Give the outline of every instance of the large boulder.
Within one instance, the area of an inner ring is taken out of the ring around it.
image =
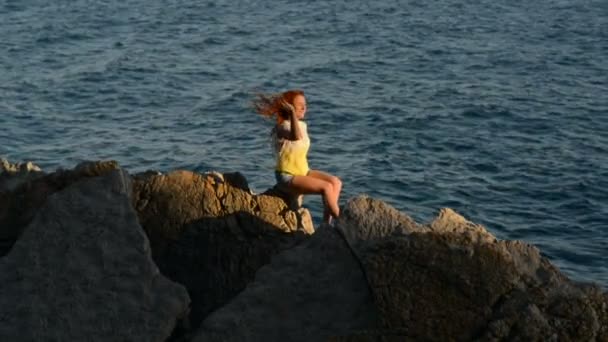
[[[193,341],[325,341],[334,335],[347,334],[360,329],[372,329],[378,326],[378,315],[363,272],[350,248],[335,230],[325,224],[306,242],[274,257],[271,263],[259,270],[254,281],[245,290],[229,303],[208,316]]]
[[[10,187],[5,185],[4,190],[0,189],[0,257],[7,253],[34,216],[46,201],[47,197],[56,192],[81,179],[98,176],[119,168],[118,164],[114,161],[101,161],[97,162],[84,162],[78,165],[72,170],[65,170],[61,169],[49,174],[43,174],[37,171],[37,168],[28,164],[20,164],[16,166],[9,163],[3,166],[6,183],[11,183]],[[19,177],[20,171],[24,174]]]
[[[532,246],[518,241],[499,241],[483,227],[468,221],[450,209],[443,209],[430,224],[417,224],[410,218],[380,201],[361,196],[351,200],[345,206],[334,230],[328,226],[322,227],[306,244],[284,252],[259,271],[254,282],[226,306],[211,314],[203,323],[196,339],[201,341],[292,340],[372,341],[379,340],[472,340],[571,341],[608,340],[608,295],[597,286],[574,283],[567,278]],[[331,274],[337,274],[343,281],[333,279]]]
[[[542,341],[549,340],[570,341],[595,340],[604,341],[608,339],[608,296],[596,286],[573,283],[540,254],[538,248],[519,241],[499,241],[481,226],[470,222],[450,209],[443,209],[434,221],[424,226],[416,226],[405,220],[400,223],[385,223],[372,229],[376,234],[365,233],[377,222],[395,211],[381,202],[367,197],[359,197],[350,201],[343,213],[344,219],[337,224],[362,265],[381,318],[379,329],[385,331],[375,336],[398,336],[401,332],[404,338],[431,340],[503,340]],[[375,217],[362,220],[360,214],[373,212]]]
[[[110,171],[106,176],[79,181],[49,196],[7,256],[0,260],[0,341],[164,341],[170,337],[179,319],[187,315],[189,299],[186,289],[162,276],[153,261],[147,237],[138,223],[136,214],[131,206],[130,178],[123,170]]]
[[[203,174],[187,171],[175,171],[167,174],[149,172],[134,176],[133,205],[137,210],[140,222],[150,238],[154,259],[163,273],[171,279],[185,285],[192,299],[191,324],[195,328],[207,314],[224,305],[247,286],[254,278],[256,271],[271,260],[272,256],[295,245],[314,232],[310,215],[306,209],[291,210],[284,199],[270,194],[253,195],[244,177],[237,173],[211,173]]]

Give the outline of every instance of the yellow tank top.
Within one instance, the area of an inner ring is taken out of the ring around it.
[[[277,161],[275,171],[288,173],[294,175],[306,175],[309,170],[307,159],[307,155],[310,145],[310,140],[307,131],[306,123],[299,121],[301,132],[303,136],[301,139],[294,141],[286,139],[277,139],[275,131],[275,137],[276,141],[275,146],[276,157]],[[290,121],[284,121],[281,125],[283,129],[290,131]]]

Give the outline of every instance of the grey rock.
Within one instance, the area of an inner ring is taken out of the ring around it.
[[[192,299],[191,326],[196,328],[206,315],[227,303],[252,281],[257,270],[271,260],[272,256],[301,242],[314,231],[307,209],[291,210],[282,198],[268,194],[253,195],[244,177],[237,173],[222,173],[213,172],[202,174],[182,170],[163,174],[141,174],[134,179],[133,204],[137,210],[140,222],[150,238],[154,259],[163,274],[187,287]]]
[[[356,249],[358,243],[366,243],[370,241],[387,238],[394,235],[398,236],[411,233],[424,231],[428,229],[416,223],[413,219],[406,215],[380,201],[374,199],[364,195],[362,195],[349,200],[343,211],[339,221],[337,223],[337,227],[349,243],[350,246]],[[350,229],[350,227],[356,227],[356,229]]]
[[[9,254],[0,260],[0,341],[164,341],[170,336],[178,320],[187,314],[189,299],[185,288],[166,279],[153,262],[148,241],[130,204],[130,176],[119,169],[101,177],[87,179],[73,184],[49,197]]]
[[[499,241],[482,226],[472,223],[450,209],[442,209],[430,224],[419,224],[381,201],[361,196],[350,200],[344,208],[335,228],[321,227],[306,243],[275,256],[270,264],[258,270],[254,281],[228,304],[209,315],[196,336],[195,341],[283,341],[287,340],[304,341],[330,340],[335,341],[502,341],[608,341],[608,295],[596,285],[573,283],[545,258],[541,256],[537,248],[519,241]]]
[[[606,340],[608,321],[606,295],[596,286],[573,283],[545,258],[541,256],[538,248],[519,241],[499,241],[483,227],[468,221],[450,209],[442,209],[435,220],[421,228],[404,229],[404,223],[410,220],[395,215],[392,208],[378,200],[360,197],[351,200],[343,211],[344,219],[337,224],[363,267],[380,317],[380,329],[384,331],[380,336],[386,337],[406,331],[408,338],[427,340],[502,340],[541,341],[550,340],[569,341]]]
[[[31,162],[19,163],[11,163],[6,159],[0,157],[0,193],[14,190],[22,184],[42,176],[45,175],[40,168]]]
[[[270,264],[263,267],[257,272],[255,281],[249,284],[245,290],[229,303],[208,316],[193,341],[323,341],[335,335],[345,334],[356,329],[364,329],[377,326],[377,316],[364,275],[346,243],[334,229],[328,226],[321,226],[310,239],[300,245],[275,256]]]
[[[31,162],[19,163],[10,163],[6,158],[0,158],[0,175],[7,173],[31,172],[41,172],[41,168]]]
[[[443,208],[432,222],[422,225],[380,201],[362,195],[348,201],[335,228],[323,226],[315,232],[308,211],[298,206],[297,200],[273,189],[259,195],[253,194],[240,173],[148,172],[134,176],[134,187],[115,162],[82,163],[73,170],[62,170],[25,182],[0,196],[0,256],[3,240],[12,243],[21,236],[11,253],[0,261],[0,340],[163,340],[186,314],[188,297],[183,288],[162,277],[150,259],[150,253],[165,277],[184,285],[192,298],[191,327],[201,329],[171,336],[182,341],[314,340],[357,341],[476,340],[485,341],[608,341],[608,294],[597,285],[576,283],[568,279],[533,246],[521,241],[499,241],[482,226],[471,222],[452,210]],[[137,217],[150,242],[150,247],[138,224]],[[109,173],[112,177],[86,179]],[[94,319],[99,326],[89,329]]]
[[[49,174],[42,174],[29,178],[21,180],[18,186],[10,190],[0,191],[0,256],[5,255],[10,249],[42,205],[46,202],[47,197],[56,192],[81,179],[98,176],[119,168],[118,164],[114,161],[100,161],[98,162],[84,162],[79,164],[72,170],[65,170],[61,169]]]

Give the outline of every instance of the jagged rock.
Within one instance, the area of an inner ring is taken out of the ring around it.
[[[0,158],[0,174],[8,173],[31,172],[41,172],[41,169],[36,165],[31,162],[19,163],[10,163],[6,158]]]
[[[597,286],[578,284],[570,281],[532,246],[518,241],[499,241],[481,226],[470,222],[451,210],[445,208],[431,224],[421,225],[382,202],[363,196],[351,200],[343,209],[335,232],[322,228],[304,245],[282,253],[256,274],[256,281],[227,305],[210,315],[204,322],[195,341],[309,340],[361,341],[474,340],[569,341],[608,340],[608,295]],[[338,250],[342,237],[359,263],[347,262],[346,252],[340,256],[328,255],[327,249]],[[330,280],[318,265],[330,273],[347,274],[363,273],[365,278],[352,276],[346,281]],[[340,295],[347,296],[350,303],[358,303],[360,310],[341,302]],[[351,290],[368,286],[372,300],[367,292]],[[307,321],[305,317],[314,317],[313,322]]]
[[[196,326],[208,313],[223,305],[246,287],[260,267],[268,263],[271,257],[282,250],[292,247],[314,231],[308,210],[294,211],[289,209],[284,200],[275,196],[252,194],[244,177],[238,173],[228,174],[213,173],[201,174],[188,171],[175,171],[170,173],[158,175],[148,173],[134,176],[134,204],[141,223],[150,238],[154,259],[163,273],[173,280],[185,285],[188,289],[192,300],[191,325]]]
[[[274,189],[259,195],[252,194],[244,177],[237,173],[227,174],[178,171],[167,174],[148,172],[134,176],[131,203],[150,241],[153,258],[165,276],[186,286],[192,298],[191,319],[194,328],[206,317],[196,340],[317,340],[356,341],[381,340],[586,340],[608,341],[608,294],[596,286],[571,282],[532,246],[519,241],[499,241],[483,227],[470,222],[450,209],[442,209],[435,221],[421,225],[382,202],[362,196],[348,202],[335,229],[326,225],[314,234],[309,212],[297,206],[296,200]],[[117,198],[102,191],[115,183],[99,183],[91,188],[73,184],[89,177],[118,172],[115,161],[80,164],[73,170],[64,170],[25,181],[0,195],[0,255],[4,254],[25,229],[23,236],[9,255],[0,260],[0,298],[0,340],[13,340],[15,331],[26,331],[31,321],[34,329],[19,337],[26,339],[97,339],[94,334],[108,331],[104,325],[86,338],[70,334],[80,333],[101,305],[101,324],[119,324],[112,317],[125,313],[109,307],[117,301],[88,302],[90,312],[83,313],[75,328],[65,315],[67,305],[79,311],[82,294],[100,285],[69,280],[57,270],[56,279],[45,273],[60,269],[69,275],[79,271],[74,265],[89,263],[96,266],[82,272],[82,279],[91,279],[122,264],[111,257],[114,245],[102,242],[125,236],[106,237],[101,229],[115,224],[133,226],[128,214],[109,205]],[[182,296],[163,280],[141,280],[133,275],[142,270],[155,279],[163,279],[144,262],[120,272],[131,280],[115,283],[116,277],[100,278],[101,285],[133,295],[132,287],[142,288],[144,311],[157,304],[163,306],[154,327],[143,328],[155,319],[144,312],[136,328],[147,331],[124,339],[163,340],[172,329],[185,304]],[[129,258],[119,253],[128,246],[116,243],[121,261],[146,252],[142,246],[126,252]],[[159,281],[171,299],[156,297],[144,286],[156,286]],[[35,329],[46,326],[63,328],[65,336],[52,329],[46,336]],[[78,259],[72,264],[56,265],[57,256]],[[72,213],[57,205],[66,201],[77,210]],[[125,297],[126,305],[142,309],[132,297]],[[38,276],[35,271],[48,277],[32,283],[23,283]],[[76,294],[74,299],[56,299],[65,293]],[[95,218],[107,223],[104,227],[88,222]],[[102,250],[99,260],[86,254]],[[51,218],[51,211],[61,212],[65,217]],[[116,214],[115,222],[99,212]],[[66,245],[55,235],[67,234]],[[80,236],[68,229],[78,224]],[[86,235],[90,230],[100,232],[98,236]],[[134,239],[120,241],[131,246]],[[186,341],[191,335],[178,335]],[[44,306],[34,308],[36,300]]]
[[[480,225],[473,224],[451,210],[445,208],[434,221],[421,229],[403,229],[401,224],[383,224],[384,229],[372,229],[377,232],[373,239],[363,240],[359,237],[371,235],[356,232],[368,232],[374,223],[393,213],[393,209],[379,201],[364,197],[352,199],[342,213],[346,219],[340,221],[338,227],[344,234],[364,268],[381,320],[379,328],[388,331],[406,331],[409,338],[429,340],[523,340],[527,341],[556,340],[608,340],[606,329],[608,321],[606,296],[597,287],[580,285],[570,281],[532,246],[518,241],[498,241]],[[376,208],[373,216],[359,224],[351,217],[372,205]]]
[[[130,204],[130,178],[124,171],[110,171],[106,176],[80,181],[50,196],[8,255],[0,260],[0,341],[165,341],[171,334],[179,318],[187,314],[189,300],[185,288],[170,281],[161,275],[152,260],[148,241]]]
[[[11,163],[7,160],[3,158],[0,158],[0,193],[14,190],[16,188],[23,183],[27,182],[44,175],[41,168],[31,162],[19,163]]]
[[[335,230],[328,226],[322,226],[309,240],[294,248],[275,256],[270,264],[260,269],[256,275],[256,280],[232,301],[207,317],[193,341],[324,341],[333,335],[377,326],[377,313],[362,271],[348,246]]]
[[[103,162],[84,162],[78,165],[72,170],[58,170],[55,172],[30,179],[24,180],[17,186],[11,190],[4,191],[0,191],[0,256],[5,255],[10,249],[20,235],[23,230],[29,223],[42,205],[44,204],[48,196],[83,178],[98,176],[119,168],[118,164],[114,161],[107,161]]]
[[[346,208],[347,212],[341,215],[339,227],[342,227],[341,232],[354,249],[360,243],[366,244],[377,239],[383,239],[392,236],[401,236],[413,232],[421,232],[429,229],[428,228],[417,224],[412,218],[385,204],[384,202],[361,196],[349,202]],[[357,229],[349,229],[349,227],[356,225]]]

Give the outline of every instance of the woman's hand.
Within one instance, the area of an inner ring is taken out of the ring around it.
[[[294,106],[287,102],[288,101],[282,100],[281,102],[281,106],[282,106],[284,110],[290,113],[290,116],[292,116],[295,114],[295,110]]]
[[[289,140],[299,140],[303,138],[303,135],[300,129],[299,121],[296,115],[295,107],[282,99],[281,104],[284,110],[290,113],[290,133]]]

